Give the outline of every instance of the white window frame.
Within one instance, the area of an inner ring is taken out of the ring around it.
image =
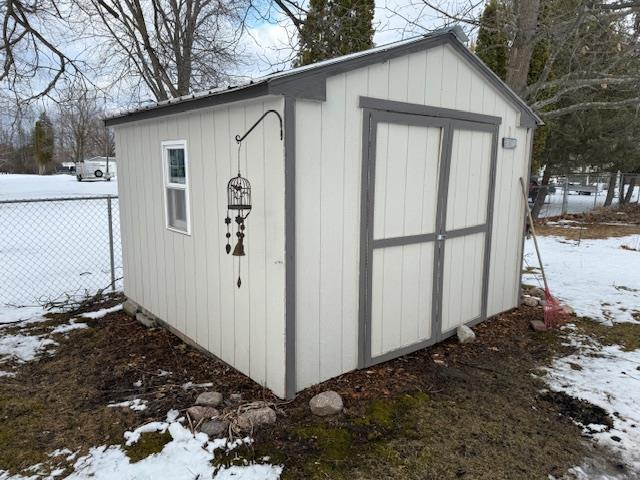
[[[168,230],[181,234],[191,236],[190,181],[188,153],[186,140],[170,140],[161,142],[161,157],[163,165],[163,188],[165,219],[165,225]],[[185,190],[186,214],[186,230],[181,230],[170,225],[167,189]],[[168,153],[168,149],[182,148],[184,152],[185,172],[185,183],[183,184],[169,182]]]

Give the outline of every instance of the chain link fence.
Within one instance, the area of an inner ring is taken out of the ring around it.
[[[584,173],[552,176],[547,186],[538,185],[542,178],[533,177],[529,186],[529,203],[533,206],[537,196],[544,194],[544,201],[540,207],[538,217],[542,218],[563,215],[569,213],[585,213],[600,207],[611,205],[616,206],[622,203],[640,203],[640,173]]]
[[[122,263],[118,198],[114,196],[99,196],[24,200],[0,200],[0,305],[37,305],[69,296],[78,297],[94,293],[101,289],[121,289]]]

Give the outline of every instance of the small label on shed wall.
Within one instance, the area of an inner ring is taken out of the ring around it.
[[[517,139],[515,138],[507,137],[503,137],[502,140],[502,144],[503,148],[508,149],[515,149],[517,145]]]

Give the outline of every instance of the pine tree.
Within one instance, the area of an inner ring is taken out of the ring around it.
[[[506,77],[506,69],[508,53],[508,41],[501,21],[501,17],[500,13],[501,7],[497,0],[490,0],[486,5],[481,18],[480,23],[475,52],[491,69],[497,75],[504,80]]]
[[[53,125],[45,112],[42,112],[38,120],[36,121],[33,133],[33,148],[34,158],[38,168],[38,172],[41,176],[46,172],[47,166],[53,161],[54,143]]]
[[[375,0],[310,0],[307,16],[301,28],[299,37],[300,51],[295,62],[295,67],[305,65],[347,54],[364,50],[373,47],[373,23]]]

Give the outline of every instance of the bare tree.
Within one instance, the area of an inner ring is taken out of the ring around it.
[[[507,16],[504,20],[504,30],[509,39],[506,81],[518,93],[544,118],[550,119],[578,111],[616,109],[640,105],[640,73],[636,64],[640,50],[638,23],[640,16],[640,0],[559,0],[555,1],[525,0],[509,0],[505,2]],[[407,19],[413,30],[418,30],[423,23],[423,16],[434,13],[440,17],[440,23],[461,23],[471,35],[478,28],[484,2],[473,0],[452,1],[448,0],[412,0],[416,16]],[[533,80],[529,72],[535,45],[545,42],[547,50],[544,63]],[[605,99],[595,98],[591,93],[600,91],[615,84],[625,95]],[[613,50],[611,43],[596,34],[610,28],[610,38],[616,38]]]
[[[156,100],[160,101],[190,93],[194,89],[205,89],[224,81],[229,67],[237,62],[236,47],[242,28],[243,3],[229,0],[89,0],[84,10],[95,22],[95,35],[101,39],[105,61],[119,74],[118,79],[134,76],[140,79]]]
[[[7,0],[0,3],[0,13],[2,38],[0,42],[0,60],[2,64],[0,71],[1,95],[13,97],[16,102],[25,104],[50,94],[58,82],[65,78],[82,77],[88,68],[85,62],[69,55],[59,46],[62,42],[58,36],[61,31],[67,31],[66,25],[72,10],[70,0]]]

